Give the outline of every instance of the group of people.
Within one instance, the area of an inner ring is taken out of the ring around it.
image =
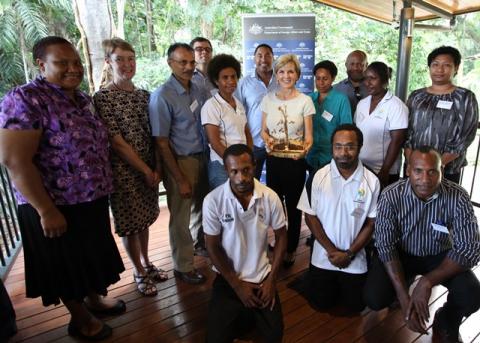
[[[467,193],[457,184],[478,124],[478,106],[473,92],[453,84],[462,56],[452,47],[438,47],[427,56],[432,85],[413,92],[405,104],[388,90],[392,69],[382,62],[367,63],[367,55],[358,49],[349,54],[345,63],[348,77],[333,86],[338,70],[333,61],[320,61],[313,69],[316,91],[308,96],[295,89],[302,70],[296,55],[286,54],[275,59],[271,46],[260,43],[254,51],[255,71],[241,78],[241,63],[231,54],[214,55],[210,40],[198,36],[189,43],[172,43],[167,52],[167,61],[172,73],[168,80],[151,94],[135,86],[132,80],[136,72],[135,49],[126,41],[116,38],[104,41],[106,77],[93,99],[78,89],[83,77],[83,66],[74,45],[60,37],[50,36],[36,42],[32,55],[41,73],[36,79],[7,93],[0,106],[0,160],[8,169],[15,187],[24,250],[27,297],[41,296],[44,305],[63,303],[72,315],[67,333],[90,341],[110,337],[112,329],[97,317],[124,313],[126,303],[106,296],[108,286],[118,281],[124,267],[110,229],[109,205],[112,211],[115,228],[132,263],[134,283],[144,296],[157,295],[156,283],[167,280],[168,274],[150,261],[148,254],[149,228],[159,215],[158,184],[163,180],[170,214],[169,235],[175,277],[190,284],[202,284],[207,278],[194,267],[194,255],[209,256],[216,272],[208,314],[207,342],[229,342],[252,320],[268,342],[281,341],[284,332],[281,306],[275,286],[279,270],[294,265],[303,212],[313,238],[310,267],[307,274],[307,298],[319,310],[341,305],[358,312],[367,305],[375,311],[390,305],[397,298],[409,329],[424,333],[429,316],[428,301],[432,287],[440,283],[450,289],[446,304],[435,314],[434,331],[448,341],[457,342],[461,320],[480,308],[480,284],[470,269],[480,261],[480,240],[478,225]],[[271,154],[276,146],[292,142],[299,148],[298,154],[281,156]],[[400,180],[402,147],[405,155],[406,177]],[[410,296],[408,288],[417,274],[422,275]],[[272,227],[276,241],[268,243],[267,233]],[[259,182],[265,167],[266,186]]]

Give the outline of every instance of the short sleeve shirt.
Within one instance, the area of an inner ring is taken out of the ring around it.
[[[258,147],[264,147],[264,143],[261,136],[262,122],[262,111],[260,107],[261,102],[266,94],[275,90],[277,86],[275,76],[273,75],[267,87],[255,72],[252,75],[246,76],[240,80],[235,95],[243,104],[247,114],[247,119],[249,127],[253,140],[254,145]]]
[[[219,93],[217,93],[206,102],[201,111],[202,125],[210,124],[218,127],[220,135],[220,140],[223,145],[227,147],[234,144],[246,144],[245,128],[247,124],[247,118],[242,104],[234,97],[236,105],[236,109],[235,109],[221,97]],[[210,154],[210,161],[218,161],[223,164],[223,158],[220,156],[211,147]]]
[[[287,100],[282,100],[277,97],[274,92],[269,92],[263,99],[261,105],[262,112],[266,113],[266,125],[269,131],[269,133],[274,139],[284,141],[286,137],[285,132],[285,119],[288,132],[289,140],[304,141],[304,117],[315,114],[315,108],[311,98],[305,94],[301,93],[295,98]]]
[[[331,161],[332,157],[331,135],[338,126],[342,124],[352,123],[352,116],[351,109],[347,96],[335,89],[331,89],[321,104],[319,102],[319,93],[315,92],[310,95],[315,106],[316,113],[313,117],[313,144],[306,158],[309,165],[316,169],[320,168],[327,164]]]
[[[209,78],[200,71],[196,69],[195,70],[192,77],[192,83],[196,83],[199,88],[203,88],[207,94],[207,97],[210,97],[214,95],[218,92],[218,89],[210,82]]]
[[[95,200],[112,192],[112,173],[109,160],[109,146],[107,129],[95,111],[91,98],[82,92],[76,91],[76,102],[72,101],[63,91],[60,87],[48,82],[43,77],[39,77],[33,81],[14,89],[5,96],[0,106],[0,127],[9,130],[42,130],[37,152],[34,156],[33,162],[38,169],[45,188],[56,205],[72,205]],[[24,204],[28,202],[20,192],[15,191],[18,204]]]
[[[152,133],[154,137],[168,137],[173,150],[176,154],[184,156],[203,152],[208,149],[208,145],[203,128],[201,124],[200,111],[207,98],[205,91],[192,82],[188,91],[183,87],[175,77],[171,75],[167,82],[153,92],[150,97],[149,108],[149,114]]]
[[[247,282],[258,283],[264,280],[271,268],[267,254],[267,244],[268,228],[271,227],[275,230],[285,227],[285,216],[281,202],[277,194],[272,190],[254,179],[254,193],[246,211],[231,190],[229,179],[223,185],[216,188],[205,197],[203,204],[203,230],[208,235],[221,235],[221,243],[237,274],[240,279]],[[214,270],[218,272],[214,266]]]
[[[389,146],[391,141],[390,132],[391,130],[407,129],[408,125],[408,109],[403,102],[389,91],[385,95],[372,113],[369,113],[371,102],[371,96],[361,100],[358,104],[354,120],[356,124],[363,133],[364,141],[359,157],[362,162],[376,173],[379,172],[383,164]],[[401,159],[400,153],[390,170],[390,174],[398,174],[400,169]]]
[[[341,175],[333,159],[332,162],[315,173],[312,183],[310,200],[305,187],[302,193],[297,208],[309,214],[318,218],[331,242],[339,249],[344,250],[348,249],[358,235],[365,222],[366,218],[375,218],[380,187],[377,177],[359,162],[356,170],[346,181]],[[340,271],[355,274],[367,273],[367,264],[365,250],[358,252],[355,258],[347,268],[341,269],[331,264],[328,259],[327,252],[319,242],[315,240],[311,261],[312,265],[323,269]]]

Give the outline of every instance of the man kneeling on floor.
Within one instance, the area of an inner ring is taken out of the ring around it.
[[[407,172],[409,178],[398,181],[385,189],[380,199],[375,230],[376,239],[375,243],[381,261],[374,259],[365,288],[365,299],[368,306],[374,310],[379,310],[391,304],[396,294],[407,327],[413,331],[426,334],[426,327],[429,321],[429,300],[433,286],[440,284],[449,289],[446,303],[435,313],[433,324],[433,341],[446,342],[460,342],[459,327],[463,318],[477,311],[480,306],[480,283],[470,269],[480,261],[480,239],[477,221],[467,192],[456,184],[442,178],[442,157],[434,148],[424,146],[413,150],[409,158]],[[409,296],[409,286],[417,275],[422,275],[415,286]]]
[[[305,220],[315,239],[310,267],[307,276],[307,296],[312,304],[319,309],[326,309],[342,304],[348,310],[358,312],[365,308],[361,292],[367,276],[367,261],[364,247],[371,239],[374,227],[377,200],[380,190],[380,184],[376,176],[364,167],[358,158],[363,142],[362,132],[353,124],[345,124],[337,127],[331,137],[333,161],[316,172],[313,178],[309,178],[299,201],[298,208],[305,212]]]
[[[280,342],[283,335],[283,320],[280,302],[276,289],[276,279],[286,248],[286,223],[282,205],[277,194],[254,179],[255,165],[252,151],[244,144],[234,144],[225,150],[223,159],[229,180],[208,194],[203,203],[203,225],[208,251],[215,270],[218,274],[214,282],[208,315],[207,342],[230,342],[241,334],[240,326],[252,318],[266,342]],[[273,254],[273,261],[271,265],[267,256],[267,229],[273,227],[276,242]]]

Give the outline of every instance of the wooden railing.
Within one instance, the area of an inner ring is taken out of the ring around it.
[[[17,211],[17,206],[11,184],[7,171],[4,166],[0,166],[0,278],[4,279],[16,255],[19,251],[21,246],[21,238],[19,230]]]

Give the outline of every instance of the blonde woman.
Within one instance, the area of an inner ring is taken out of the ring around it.
[[[284,267],[290,267],[295,261],[295,251],[298,245],[301,221],[301,211],[296,208],[304,186],[306,174],[306,167],[305,156],[313,144],[312,131],[312,116],[315,112],[315,108],[311,98],[297,90],[295,86],[301,75],[300,64],[295,54],[288,54],[280,57],[274,67],[274,72],[278,85],[277,91],[266,94],[261,104],[262,114],[262,130],[261,134],[268,151],[272,151],[275,144],[285,140],[287,134],[290,140],[300,142],[303,146],[303,152],[300,158],[284,158],[268,155],[266,165],[266,174],[267,185],[275,191],[285,203],[286,210],[288,217],[288,238],[287,251],[284,261]]]
[[[138,289],[144,296],[153,296],[157,294],[155,282],[167,280],[168,276],[164,271],[156,267],[150,262],[148,254],[149,227],[157,218],[159,213],[158,198],[158,185],[161,179],[160,168],[155,165],[154,147],[151,137],[148,114],[149,93],[135,87],[132,81],[136,71],[135,51],[130,44],[120,38],[114,38],[103,42],[105,53],[105,60],[110,70],[112,77],[111,81],[107,78],[105,86],[94,95],[94,100],[97,111],[108,127],[111,146],[111,161],[114,177],[114,192],[110,197],[110,201],[116,232],[122,239],[126,251],[133,265],[134,277]]]

